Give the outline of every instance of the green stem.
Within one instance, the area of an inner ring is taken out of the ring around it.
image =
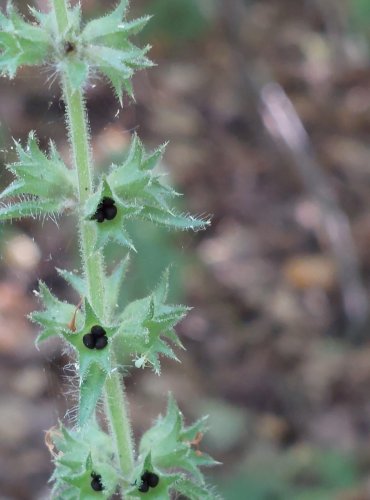
[[[93,191],[93,175],[91,163],[90,144],[88,129],[88,122],[83,95],[81,91],[73,91],[66,75],[62,79],[62,86],[65,103],[70,142],[73,154],[74,165],[76,169],[78,178],[79,201],[81,209]],[[113,371],[106,381],[105,388],[106,412],[115,446],[118,462],[124,475],[129,478],[133,470],[134,458],[131,425],[128,415],[127,404],[124,394],[123,384],[117,367],[113,366]],[[96,227],[89,221],[85,221],[80,215],[80,241],[82,260],[87,282],[87,294],[90,302],[98,315],[104,320],[105,315],[104,300],[104,265],[102,252],[92,250],[96,239]],[[59,34],[61,38],[68,27],[68,10],[69,4],[68,0],[51,0],[55,15]]]
[[[118,374],[116,372],[106,379],[106,391],[105,406],[111,428],[111,434],[113,435],[116,446],[116,452],[120,467],[123,473],[126,477],[129,477],[134,467],[134,459],[132,445],[131,447],[125,446],[127,447],[120,446],[120,443],[132,443],[132,431],[129,423],[130,421],[125,402],[125,398],[123,385]]]

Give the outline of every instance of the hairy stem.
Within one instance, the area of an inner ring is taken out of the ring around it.
[[[111,375],[113,376],[107,378],[106,385],[106,391],[105,406],[111,428],[111,433],[113,436],[117,447],[116,452],[118,461],[121,469],[125,476],[129,476],[133,469],[134,463],[134,459],[132,447],[123,447],[118,445],[121,443],[128,442],[132,442],[132,435],[131,426],[127,425],[130,421],[126,406],[124,402],[125,397],[123,385],[120,380],[120,377],[116,374]]]
[[[90,142],[88,130],[88,122],[83,95],[81,91],[73,91],[66,75],[62,77],[63,94],[66,105],[66,113],[73,158],[78,177],[79,199],[81,209],[93,190],[93,176],[90,151]],[[131,427],[122,383],[118,370],[114,369],[106,381],[105,388],[106,411],[110,429],[115,443],[117,461],[120,465],[123,474],[127,477],[132,473],[134,458]],[[87,283],[88,297],[97,314],[104,320],[105,315],[104,300],[104,273],[103,256],[101,252],[93,251],[96,235],[96,227],[90,222],[84,220],[81,215],[79,223],[80,227],[80,242],[82,261]],[[68,0],[51,0],[51,5],[54,11],[60,37],[61,39],[68,26]]]

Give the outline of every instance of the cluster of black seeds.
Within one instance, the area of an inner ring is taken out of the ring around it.
[[[149,488],[154,488],[158,485],[159,481],[159,476],[152,472],[146,471],[142,474],[141,479],[141,483],[139,488],[137,489],[141,492],[144,493],[148,492]]]
[[[99,204],[95,213],[92,217],[92,219],[98,221],[96,222],[101,223],[107,220],[113,220],[117,214],[117,208],[113,199],[108,197],[104,197],[102,201]]]
[[[85,334],[83,337],[83,342],[86,347],[90,349],[96,349],[100,350],[106,347],[108,343],[108,339],[106,335],[106,332],[103,327],[99,325],[94,325],[91,329],[90,333]]]
[[[101,481],[101,475],[97,474],[94,472],[92,472],[91,475],[92,479],[90,485],[91,483],[91,488],[95,491],[101,491],[104,489],[103,485]]]

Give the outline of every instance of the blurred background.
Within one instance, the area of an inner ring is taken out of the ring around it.
[[[168,263],[172,263],[172,301],[184,301],[194,308],[178,329],[187,350],[180,365],[165,361],[161,378],[147,371],[134,370],[126,383],[137,437],[165,407],[167,391],[172,389],[188,420],[209,413],[211,429],[200,446],[225,464],[209,472],[209,479],[228,500],[368,500],[370,496],[370,345],[369,341],[370,227],[370,0],[132,0],[131,17],[150,12],[155,16],[139,39],[153,45],[151,56],[159,66],[135,77],[136,103],[127,100],[121,110],[104,81],[96,81],[87,88],[93,147],[98,169],[123,159],[132,132],[136,130],[149,148],[170,140],[162,166],[177,189],[185,194],[178,208],[214,217],[212,227],[206,232],[173,235],[146,224],[132,226],[140,253],[134,257],[121,302],[147,295]],[[68,361],[57,342],[34,349],[35,330],[24,316],[39,305],[32,293],[41,277],[59,297],[78,302],[53,268],[79,269],[79,259],[74,220],[64,218],[57,222],[24,220],[0,227],[0,500],[28,500],[48,498],[47,480],[52,471],[43,433],[61,418],[68,422],[67,409],[73,405],[73,379],[63,367]],[[45,82],[53,68],[23,70],[15,81],[0,81],[0,188],[10,181],[3,164],[14,161],[12,137],[25,141],[29,130],[35,129],[44,148],[52,137],[65,159],[69,160],[62,103],[57,85]],[[82,0],[86,17],[101,15],[112,1]],[[111,267],[122,255],[122,249],[111,248],[107,259]],[[39,9],[47,9],[47,0],[34,0]],[[26,13],[26,0],[15,2]]]

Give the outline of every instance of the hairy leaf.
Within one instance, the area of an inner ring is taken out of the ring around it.
[[[40,282],[38,295],[44,307],[44,311],[37,311],[30,314],[31,321],[37,323],[42,327],[42,331],[38,336],[36,340],[37,345],[41,342],[53,336],[63,336],[63,334],[69,330],[68,324],[72,319],[75,313],[75,307],[66,302],[62,302],[54,296],[46,285],[42,282]]]
[[[139,32],[150,18],[145,17],[128,23],[125,18],[127,4],[127,0],[121,0],[117,7],[109,14],[100,18],[91,20],[81,30],[80,9],[73,9],[78,11],[70,21],[69,29],[65,35],[65,40],[69,42],[69,50],[61,51],[58,62],[59,67],[67,74],[73,90],[77,90],[83,86],[90,76],[98,72],[109,80],[121,105],[124,90],[132,96],[131,79],[136,70],[152,66],[151,61],[145,56],[150,47],[138,48],[129,41],[129,37]]]
[[[199,450],[199,445],[203,434],[207,429],[205,417],[189,427],[185,427],[182,414],[172,396],[170,394],[166,416],[160,416],[155,425],[143,435],[140,444],[140,457],[150,457],[150,466],[161,476],[169,471],[178,471],[172,483],[168,485],[169,488],[185,495],[194,500],[201,500],[205,498],[216,498],[204,493],[210,490],[205,484],[203,475],[199,468],[203,466],[211,466],[217,463],[210,456]],[[144,462],[142,469],[148,466]]]
[[[113,340],[117,348],[127,354],[136,357],[135,366],[140,368],[150,364],[156,373],[160,374],[160,364],[159,357],[162,355],[177,360],[172,347],[169,342],[177,346],[183,347],[174,329],[174,327],[185,315],[189,308],[178,305],[168,305],[164,303],[167,294],[168,280],[168,272],[165,272],[158,286],[151,295],[142,299],[134,301],[127,305],[120,317],[120,326]]]
[[[134,135],[125,161],[119,166],[113,165],[108,176],[103,179],[98,189],[87,201],[84,212],[86,219],[97,225],[97,232],[96,249],[103,248],[110,240],[134,250],[133,243],[130,238],[125,227],[127,219],[141,219],[148,220],[169,229],[194,230],[204,229],[210,222],[193,216],[178,213],[170,207],[170,200],[179,195],[173,189],[161,182],[161,175],[154,173],[153,169],[161,159],[164,151],[164,145],[151,153],[146,153],[143,145],[137,135]],[[93,217],[104,197],[108,197],[113,199],[118,210],[117,215],[113,220],[105,220],[99,224]]]
[[[36,65],[45,63],[47,60],[52,47],[52,40],[50,34],[43,26],[25,21],[21,15],[17,12],[10,2],[7,9],[6,15],[0,12],[0,73],[7,75],[11,78],[14,77],[19,67],[25,65]],[[35,20],[39,21],[36,16]]]
[[[56,150],[55,146],[51,141],[49,155],[45,155],[39,148],[35,133],[30,133],[25,150],[17,141],[15,144],[18,157],[18,161],[8,166],[8,168],[16,178],[0,195],[0,200],[18,196],[21,200],[0,208],[0,219],[5,219],[43,214],[55,214],[63,212],[68,207],[73,206],[76,202],[75,187],[77,183],[75,173],[67,168]]]
[[[120,479],[114,462],[112,462],[111,453],[113,446],[110,436],[100,429],[93,418],[86,427],[77,431],[71,431],[61,425],[59,429],[53,429],[49,432],[52,443],[57,451],[54,458],[55,470],[51,479],[54,483],[53,498],[67,499],[92,500],[99,498],[106,500],[113,494]],[[92,489],[91,483],[94,474],[100,475],[104,490],[98,493]]]

